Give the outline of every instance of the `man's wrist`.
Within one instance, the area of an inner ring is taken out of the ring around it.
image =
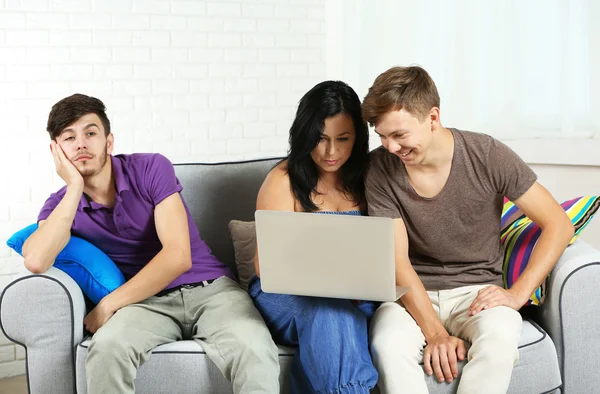
[[[429,331],[423,330],[423,333],[427,343],[429,343],[438,338],[447,337],[451,336],[450,335],[440,322],[439,326],[434,329]]]
[[[80,197],[83,193],[84,188],[84,184],[82,183],[76,182],[78,183],[71,183],[67,185],[67,193],[70,193],[76,195]]]
[[[533,292],[534,291],[529,291],[525,289],[523,289],[515,283],[515,285],[511,288],[507,290],[507,291],[513,295],[518,302],[519,304],[519,308],[525,304],[530,297]]]
[[[101,300],[99,304],[99,305],[102,304],[102,308],[111,313],[115,313],[120,307],[117,303],[115,297],[112,295],[115,293],[111,293],[102,298]]]

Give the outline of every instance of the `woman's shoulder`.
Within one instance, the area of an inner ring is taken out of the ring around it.
[[[284,160],[271,169],[267,175],[265,179],[265,183],[269,182],[278,185],[283,183],[289,185],[290,182],[289,177],[287,164],[287,160]]]
[[[283,209],[291,207],[293,211],[295,204],[295,200],[292,194],[289,177],[287,170],[287,161],[283,161],[274,167],[267,175],[260,189],[257,202],[257,205],[261,206],[265,204],[270,205],[268,206],[275,205],[270,209]]]

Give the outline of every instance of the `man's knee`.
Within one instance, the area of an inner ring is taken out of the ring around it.
[[[103,333],[100,329],[93,337],[89,344],[86,364],[94,363],[95,364],[110,364],[126,362],[133,362],[138,368],[140,361],[140,357],[135,357],[135,353],[129,344],[122,340],[122,336],[118,334],[114,335],[107,332]]]
[[[233,317],[228,327],[223,329],[220,334],[217,332],[217,342],[223,341],[220,346],[224,350],[223,342],[228,342],[232,344],[232,350],[247,354],[251,354],[261,358],[277,358],[278,350],[272,338],[271,334],[257,311],[257,318],[237,318]]]
[[[519,357],[518,344],[521,336],[522,322],[522,318],[518,311],[508,307],[500,306],[484,312],[489,314],[479,328],[481,332],[474,339],[471,347],[469,351],[469,359],[476,357],[480,357],[485,358],[494,363],[509,363],[513,364],[517,362]]]
[[[479,340],[500,342],[506,344],[512,344],[517,345],[521,335],[522,325],[522,318],[519,312],[511,308],[504,306],[500,306],[481,312],[480,322],[478,326],[479,333],[475,337],[473,342]]]
[[[88,348],[87,363],[91,362],[96,363],[101,363],[107,360],[116,364],[131,363],[137,368],[144,362],[146,358],[140,349],[144,347],[143,341],[144,337],[141,333],[136,330],[130,328],[126,328],[127,322],[115,315],[115,320],[111,319],[93,335]]]
[[[422,331],[409,313],[399,305],[395,303],[385,303],[376,311],[371,323],[370,335],[371,347],[372,351],[376,356],[390,352],[396,354],[413,358],[419,355],[425,344],[425,340]]]

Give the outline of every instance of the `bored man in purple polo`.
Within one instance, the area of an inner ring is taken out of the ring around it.
[[[69,242],[71,234],[86,239],[104,251],[116,264],[127,279],[126,283],[102,299],[84,319],[84,325],[93,335],[86,362],[88,393],[133,393],[137,367],[148,359],[153,348],[159,345],[183,339],[192,339],[200,343],[206,353],[232,384],[235,393],[279,393],[279,370],[277,349],[265,324],[247,293],[234,281],[228,268],[214,257],[209,248],[201,239],[188,208],[180,194],[182,188],[168,159],[159,154],[144,154],[112,155],[114,139],[102,100],[76,93],[56,103],[49,114],[47,129],[52,140],[50,146],[57,172],[67,185],[47,199],[38,217],[39,228],[24,243],[23,252],[27,269],[34,273],[42,273],[51,267],[57,255]]]

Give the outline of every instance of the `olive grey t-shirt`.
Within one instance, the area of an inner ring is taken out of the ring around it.
[[[414,268],[427,290],[441,290],[476,284],[494,284],[502,286],[503,248],[500,239],[500,222],[504,196],[513,201],[522,196],[536,181],[536,174],[507,146],[488,135],[450,129],[454,137],[454,152],[449,178],[440,193],[431,199],[418,195],[409,182],[404,164],[399,157],[380,147],[370,153],[370,166],[366,180],[366,192],[369,215],[403,219],[409,237],[409,257]]]

